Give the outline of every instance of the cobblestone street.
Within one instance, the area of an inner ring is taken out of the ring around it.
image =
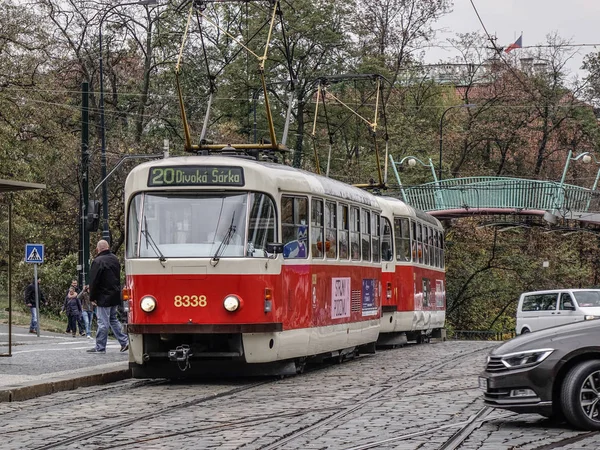
[[[571,430],[566,424],[556,424],[538,415],[518,415],[509,412],[484,408],[476,378],[483,367],[486,354],[496,344],[484,342],[439,342],[384,351],[338,365],[326,365],[299,376],[278,380],[262,378],[213,382],[177,382],[134,380],[58,393],[32,400],[0,404],[0,449],[102,449],[107,448],[148,449],[368,449],[547,449],[554,448],[575,449],[600,447],[600,434]],[[462,430],[464,434],[459,441],[455,435]]]

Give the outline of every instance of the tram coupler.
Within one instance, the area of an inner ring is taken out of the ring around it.
[[[187,345],[182,345],[177,347],[173,350],[169,350],[168,353],[169,361],[176,362],[181,370],[184,371],[190,367],[189,359],[193,354],[189,346]]]

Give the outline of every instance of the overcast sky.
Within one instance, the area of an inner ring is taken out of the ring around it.
[[[496,44],[501,48],[513,43],[523,31],[523,47],[546,43],[546,35],[555,31],[564,39],[571,40],[573,44],[598,44],[598,48],[590,47],[578,48],[580,55],[569,64],[570,71],[577,71],[585,54],[600,50],[600,0],[472,0],[475,5],[484,24],[490,34],[497,36]],[[456,34],[476,31],[483,33],[483,29],[469,0],[454,0],[453,12],[444,17],[436,24],[436,28],[444,28],[445,32],[438,32],[438,41],[444,41]],[[427,50],[426,61],[430,63],[456,56],[451,50],[437,49]],[[580,77],[584,73],[579,71]]]

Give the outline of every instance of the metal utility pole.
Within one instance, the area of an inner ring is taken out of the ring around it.
[[[87,282],[89,267],[89,232],[86,226],[87,208],[89,197],[89,96],[89,84],[86,82],[82,82],[82,107],[81,114],[82,120],[81,143],[81,200],[80,213],[81,217],[80,230],[80,255],[79,266],[80,264],[79,284],[82,289]]]

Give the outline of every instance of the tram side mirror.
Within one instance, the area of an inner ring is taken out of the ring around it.
[[[86,222],[86,230],[93,232],[97,231],[99,227],[100,207],[100,202],[96,200],[90,200],[88,203]]]
[[[268,253],[273,254],[282,254],[283,252],[283,243],[267,243],[266,249]]]

